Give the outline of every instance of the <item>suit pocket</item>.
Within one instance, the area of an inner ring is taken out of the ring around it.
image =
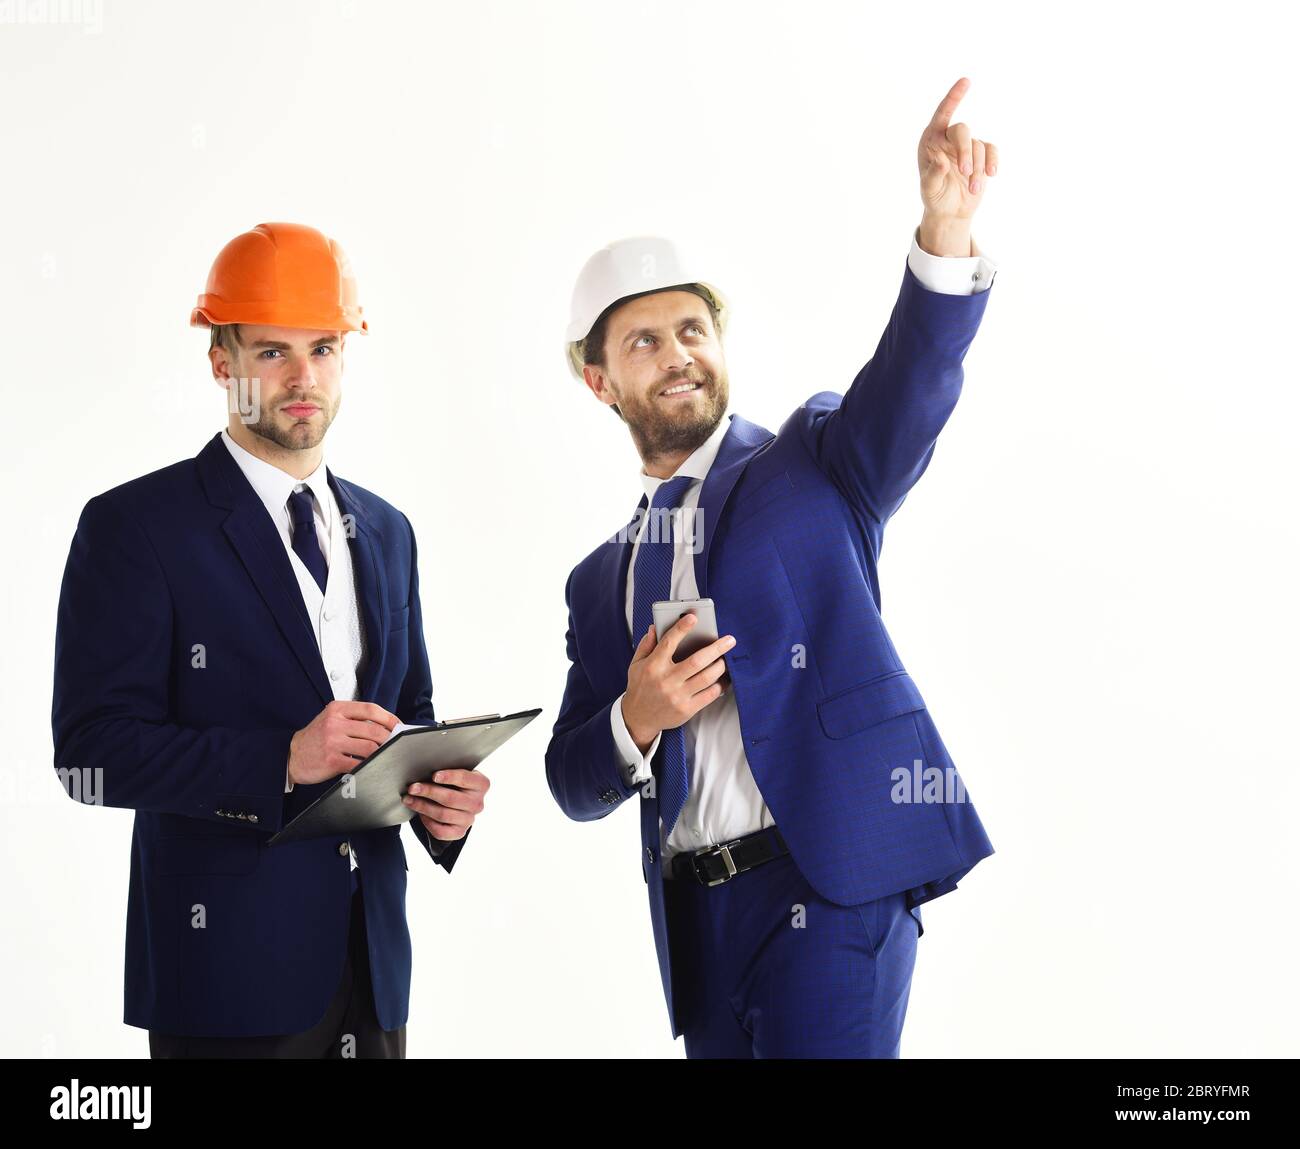
[[[881,938],[881,921],[883,914],[881,903],[883,899],[877,899],[870,902],[853,906],[863,926],[864,936],[870,956],[874,962],[877,958],[879,953]],[[897,895],[886,895],[892,897]]]
[[[388,628],[390,632],[398,631],[407,627],[409,616],[409,604],[390,611],[389,622]]]
[[[906,893],[896,892],[853,907],[857,912],[864,928],[865,938],[872,960],[878,959],[893,931],[895,921],[907,917],[910,923],[905,928],[910,931],[914,928],[913,919],[906,910]]]
[[[896,717],[925,709],[925,704],[909,673],[899,670],[826,698],[818,704],[819,720],[826,736],[833,739],[842,739]]]
[[[240,836],[205,836],[183,837],[178,836],[159,838],[157,845],[157,860],[160,873],[170,875],[199,874],[246,874],[256,868],[259,855],[259,839],[255,833],[247,832]]]
[[[158,832],[161,839],[180,838],[249,838],[253,833],[246,822],[238,819],[215,819],[194,817],[169,813],[158,814]]]

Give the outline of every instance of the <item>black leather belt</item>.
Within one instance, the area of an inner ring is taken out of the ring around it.
[[[694,852],[677,854],[672,859],[673,880],[695,880],[706,886],[715,886],[759,865],[789,853],[788,847],[776,827],[772,826],[731,841]]]

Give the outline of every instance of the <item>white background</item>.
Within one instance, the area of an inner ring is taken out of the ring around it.
[[[544,706],[544,715],[488,764],[490,801],[453,876],[412,857],[408,907],[415,948],[409,1056],[683,1056],[668,1033],[630,807],[594,824],[568,821],[549,795],[542,760],[565,680],[563,585],[572,565],[632,516],[639,463],[625,429],[565,372],[561,343],[573,277],[592,250],[625,234],[666,233],[698,250],[735,306],[727,343],[733,410],[774,430],[811,393],[845,388],[874,349],[898,292],[919,205],[916,140],[957,77],[973,80],[957,116],[1002,153],[973,234],[1001,269],[966,365],[965,390],[926,474],[888,529],[881,571],[885,620],[961,771],[996,850],[949,895],[926,905],[903,1057],[1294,1056],[1297,863],[1295,397],[1295,141],[1291,49],[1267,6],[799,3],[323,3],[107,3],[80,23],[0,21],[5,187],[0,214],[5,519],[3,689],[8,721],[0,809],[6,1002],[0,1052],[12,1056],[147,1056],[146,1033],[120,1021],[131,812],[70,804],[54,778],[49,720],[55,614],[63,567],[80,508],[96,493],[199,451],[226,419],[190,310],[219,247],[259,221],[305,221],[338,238],[353,261],[372,334],[348,339],[343,406],[325,444],[329,466],[404,509],[418,532],[426,629],[439,716]]]

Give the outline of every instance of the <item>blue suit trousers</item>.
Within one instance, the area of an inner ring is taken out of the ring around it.
[[[688,1058],[898,1058],[921,924],[919,905],[908,910],[906,890],[848,907],[820,898],[787,853],[711,888],[689,879],[664,880],[665,907],[672,960],[674,1009]]]

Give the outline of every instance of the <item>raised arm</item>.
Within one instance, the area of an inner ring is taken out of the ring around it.
[[[986,178],[997,170],[997,150],[993,144],[971,138],[968,126],[949,122],[970,81],[962,77],[940,103],[917,145],[924,214],[908,261],[899,297],[873,358],[861,369],[843,398],[826,391],[807,401],[803,426],[810,450],[847,497],[882,524],[893,514],[929,464],[939,434],[955,407],[963,380],[962,362],[982,319],[992,281],[991,265],[980,257],[971,237],[971,219],[983,195]]]

